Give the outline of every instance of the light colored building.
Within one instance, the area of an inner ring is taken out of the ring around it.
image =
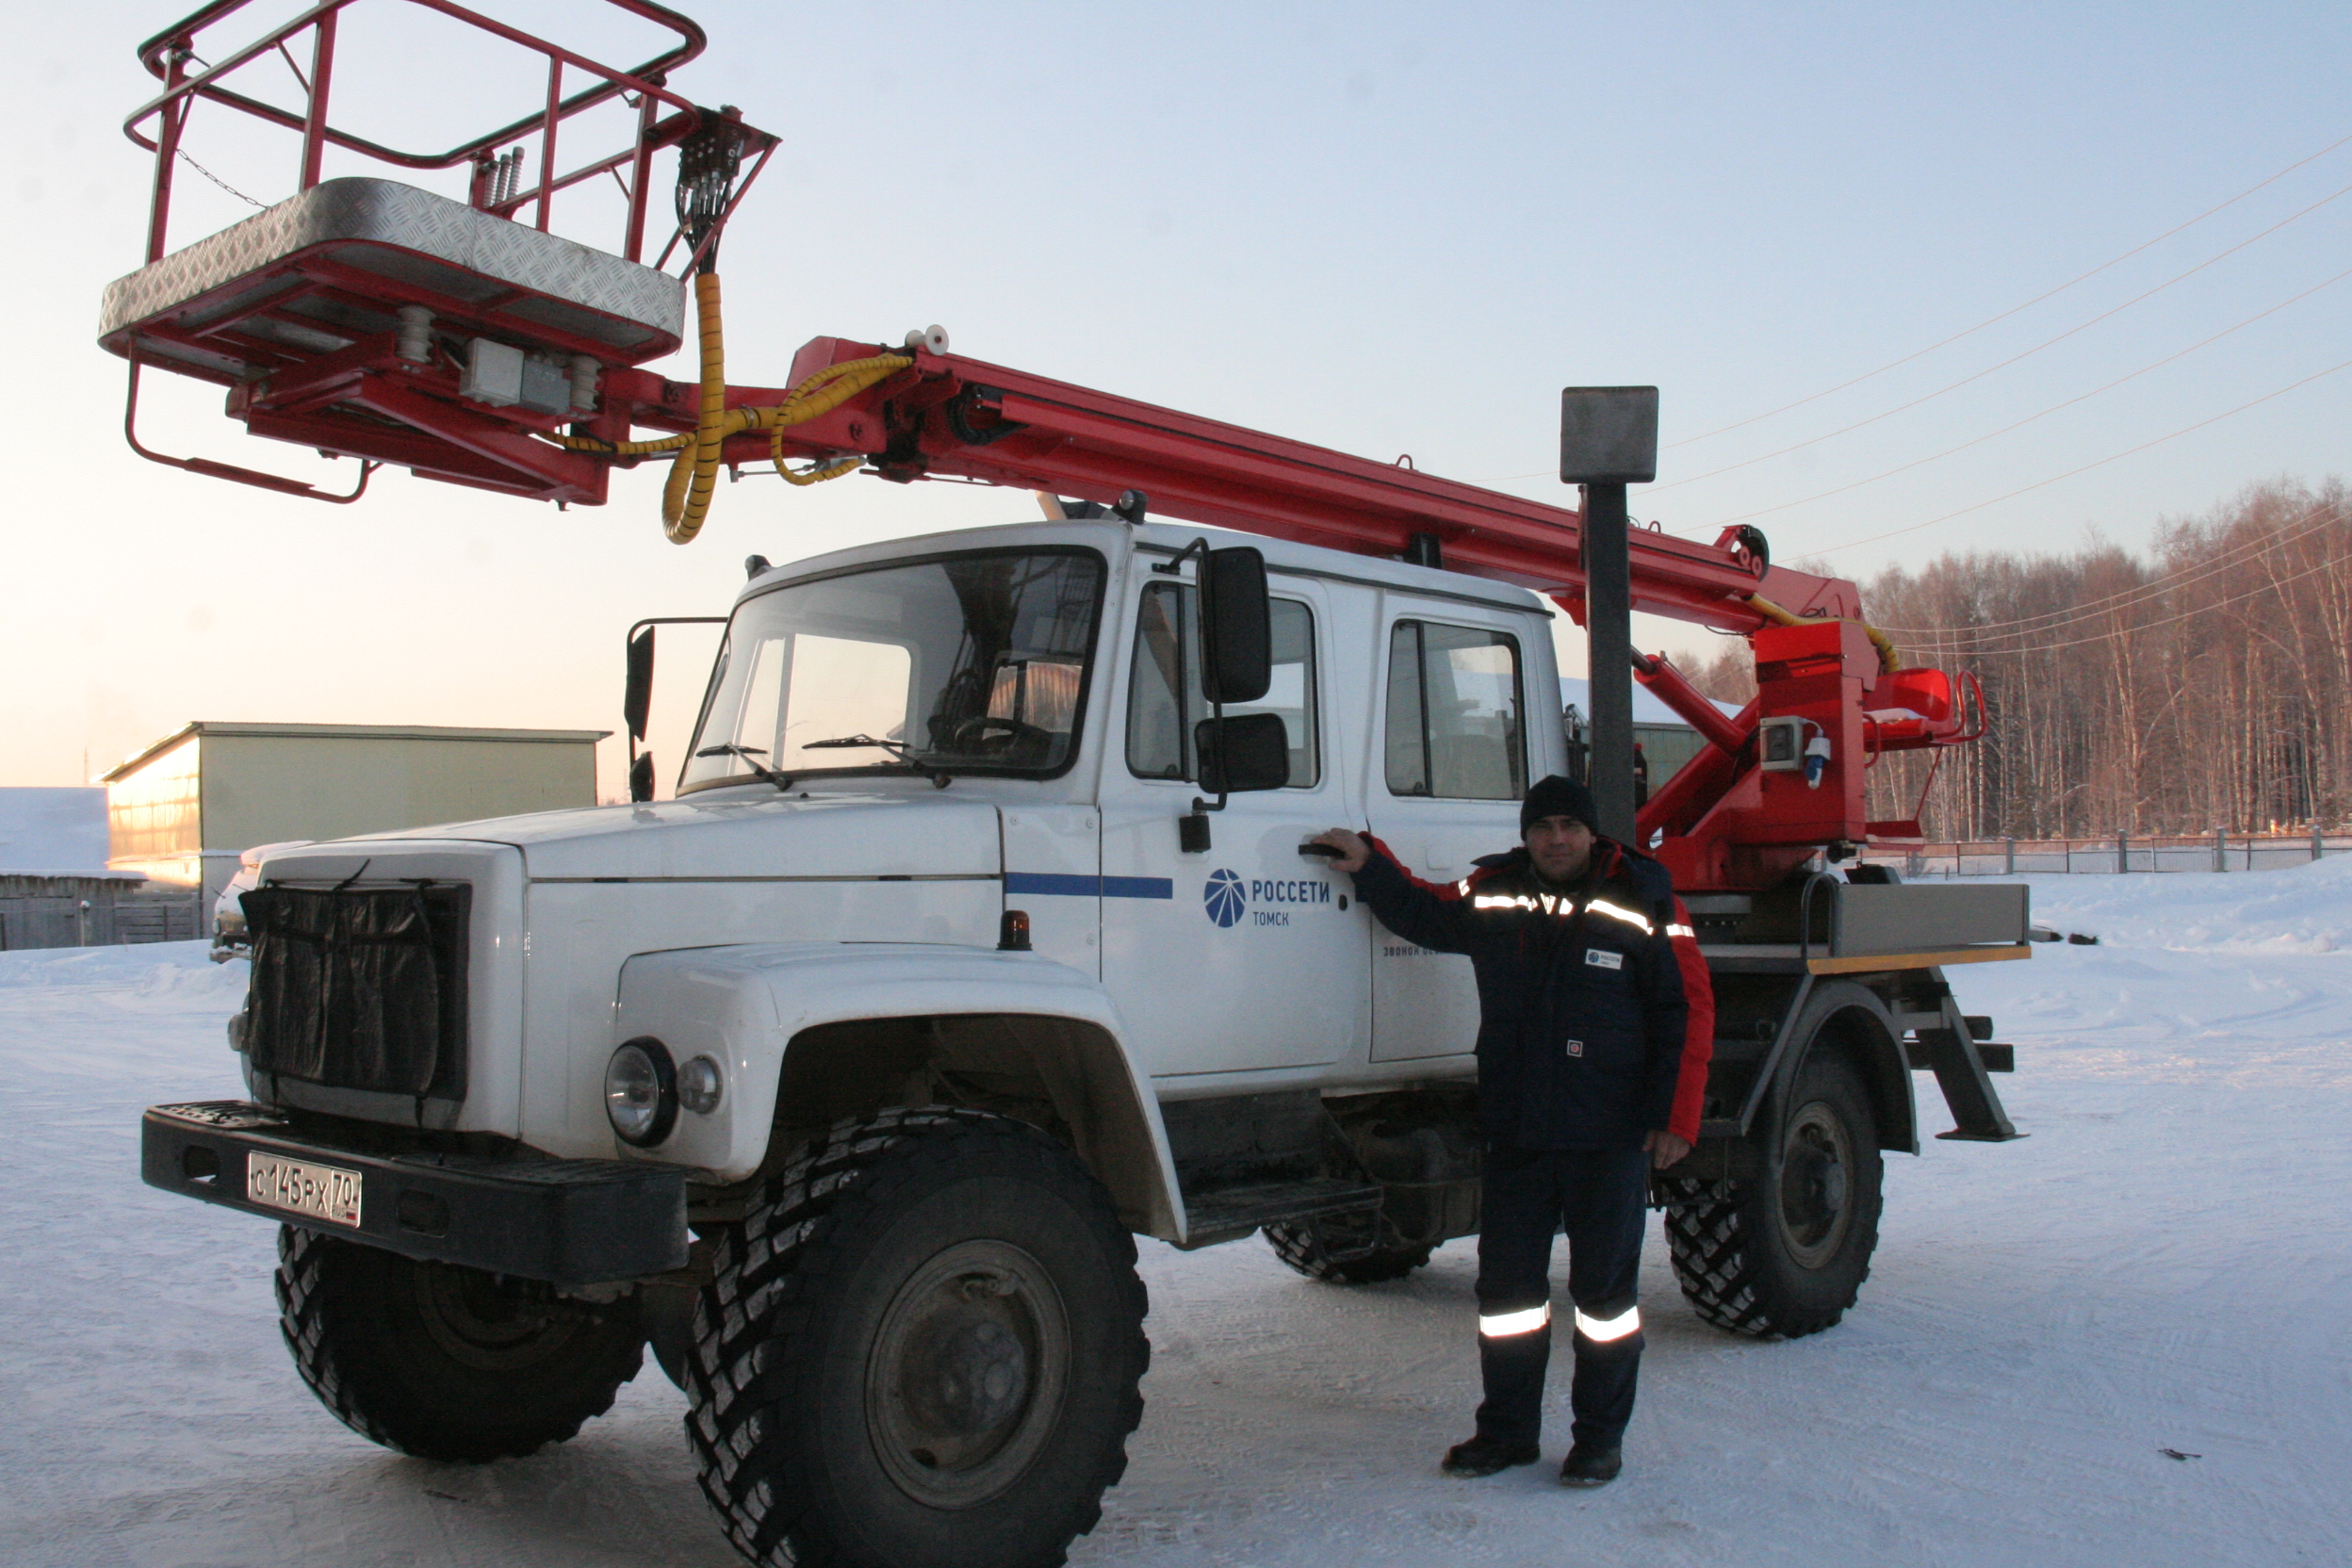
[[[163,739],[106,775],[111,868],[142,873],[158,883],[199,889],[206,908],[237,870],[240,852],[265,843],[334,838],[596,804],[596,745],[609,731],[197,722]]]

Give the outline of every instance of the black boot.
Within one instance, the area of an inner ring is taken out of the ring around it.
[[[1560,1478],[1562,1485],[1588,1488],[1604,1485],[1617,1478],[1623,1467],[1621,1450],[1614,1446],[1605,1448],[1579,1444],[1574,1446],[1563,1462]]]
[[[1442,1473],[1450,1476],[1472,1478],[1488,1477],[1507,1468],[1533,1463],[1542,1456],[1535,1443],[1514,1443],[1480,1434],[1448,1449],[1441,1465]]]

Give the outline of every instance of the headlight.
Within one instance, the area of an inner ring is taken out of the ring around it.
[[[719,1107],[724,1092],[723,1070],[717,1062],[709,1056],[696,1056],[681,1066],[678,1072],[678,1095],[684,1108],[698,1115],[710,1115]]]
[[[656,1038],[641,1037],[619,1046],[609,1060],[605,1079],[605,1100],[609,1119],[619,1137],[633,1146],[650,1146],[666,1138],[675,1121],[678,1101],[676,1075],[667,1051]]]

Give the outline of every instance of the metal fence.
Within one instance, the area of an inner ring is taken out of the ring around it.
[[[1907,877],[1927,874],[1953,876],[2036,874],[2108,874],[2260,871],[2307,864],[2325,856],[2352,853],[2352,835],[2314,829],[2295,834],[2228,834],[2219,830],[2200,836],[2111,836],[2094,839],[2045,840],[2002,840],[1930,843],[1908,849],[1880,848],[1866,852],[1864,861],[1896,867]]]

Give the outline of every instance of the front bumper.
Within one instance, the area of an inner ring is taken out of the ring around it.
[[[638,1279],[684,1267],[688,1255],[684,1171],[609,1161],[501,1158],[416,1149],[405,1152],[363,1151],[355,1140],[310,1126],[297,1127],[268,1108],[237,1100],[152,1106],[142,1118],[142,1178],[153,1186],[409,1256],[568,1286]],[[261,1201],[249,1193],[249,1159],[255,1154],[357,1177],[356,1225]]]

